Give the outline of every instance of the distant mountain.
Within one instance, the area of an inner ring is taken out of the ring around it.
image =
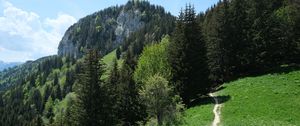
[[[6,62],[0,61],[0,71],[4,70],[5,69],[9,68],[22,64],[21,62]]]
[[[68,28],[59,44],[58,51],[58,56],[69,56],[73,57],[77,59],[82,57],[85,51],[89,49],[97,49],[104,55],[110,52],[120,46],[122,46],[122,52],[126,51],[130,45],[137,53],[141,52],[142,48],[145,44],[160,40],[163,35],[172,33],[175,25],[175,17],[165,11],[163,7],[154,5],[152,5],[148,2],[134,2],[130,1],[125,5],[110,7],[87,16],[81,19],[75,24]]]

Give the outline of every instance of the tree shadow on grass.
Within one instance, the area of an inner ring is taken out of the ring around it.
[[[300,65],[298,64],[292,64],[290,65],[282,65],[278,67],[275,67],[271,69],[265,71],[263,74],[268,74],[266,73],[273,74],[282,74],[291,72],[300,70]]]
[[[225,89],[227,87],[221,86],[218,87],[211,90],[214,92],[215,92]]]
[[[224,103],[230,100],[231,98],[232,97],[228,95],[224,95],[222,96],[216,96],[212,97],[208,96],[204,96],[197,99],[195,99],[187,106],[188,108],[196,106],[205,105],[211,104],[215,104],[215,102],[214,98],[217,98],[219,103],[220,104]]]
[[[272,67],[268,69],[257,70],[249,71],[245,73],[240,73],[239,75],[235,75],[231,77],[232,78],[228,80],[223,83],[227,83],[240,79],[240,78],[249,77],[256,77],[268,74],[284,74],[295,71],[299,71],[300,69],[300,64],[290,64],[288,65],[283,65]],[[216,87],[221,85],[223,84],[217,84]]]

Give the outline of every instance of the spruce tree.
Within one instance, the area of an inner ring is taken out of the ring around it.
[[[46,103],[48,99],[51,94],[52,89],[51,89],[49,85],[47,85],[49,84],[45,85],[45,88],[43,93],[44,97],[43,95],[44,105]]]
[[[117,59],[120,59],[121,55],[121,50],[119,46],[116,50],[116,55]]]
[[[32,93],[31,97],[30,101],[31,99],[31,104],[34,105],[35,108],[38,113],[42,113],[43,107],[42,96],[39,90],[37,89],[33,89],[33,95]]]
[[[173,75],[172,80],[175,85],[176,90],[177,90],[182,98],[185,104],[189,104],[192,99],[197,97],[198,94],[204,94],[208,93],[210,86],[208,82],[208,71],[206,61],[206,53],[205,44],[202,35],[200,25],[196,22],[196,18],[194,8],[188,5],[184,11],[185,12],[181,12],[177,22],[176,28],[170,43],[169,50],[169,62],[172,68],[172,73]]]
[[[120,107],[120,98],[121,98],[119,90],[120,89],[119,84],[120,73],[119,72],[117,59],[114,59],[113,62],[113,67],[111,70],[105,86],[105,88],[107,91],[107,95],[109,100],[107,102],[109,108],[107,108],[109,112],[109,115],[107,115],[109,119],[111,125],[115,125],[120,124],[120,120],[122,120],[118,118]]]
[[[59,84],[55,86],[55,95],[57,99],[62,100],[62,94],[60,85]]]
[[[232,42],[230,39],[230,32],[231,32],[229,21],[228,2],[225,0],[223,2],[219,2],[217,7],[214,10],[211,16],[211,17],[206,19],[203,27],[205,32],[207,52],[208,61],[207,61],[210,72],[209,78],[213,81],[212,82],[216,84],[221,83],[228,79],[228,78],[230,71],[229,63],[230,54],[232,51]]]
[[[108,125],[106,119],[106,115],[109,113],[106,113],[105,106],[105,92],[106,91],[101,88],[103,85],[103,81],[99,78],[102,76],[103,72],[103,67],[102,62],[99,62],[100,57],[97,51],[93,50],[90,50],[87,54],[83,63],[81,72],[78,76],[76,88],[75,92],[77,97],[75,104],[75,113],[73,113],[75,116],[76,125],[83,126],[91,126]]]
[[[74,71],[72,70],[67,70],[66,74],[65,85],[64,83],[62,94],[63,92],[63,97],[65,97],[68,93],[72,91],[72,86],[74,82],[74,78],[75,80],[74,75]]]
[[[54,86],[59,85],[59,82],[58,73],[55,73],[54,80],[53,79],[53,84]]]
[[[138,87],[133,79],[133,73],[132,64],[127,64],[132,62],[133,60],[131,56],[132,56],[130,51],[128,51],[126,57],[126,58],[120,71],[119,85],[120,87],[119,91],[120,93],[120,97],[119,116],[122,122],[122,124],[128,126],[137,124],[137,121],[141,121],[144,119],[145,115],[145,107],[140,103],[138,91]]]
[[[229,40],[231,44],[231,50],[228,57],[229,59],[231,70],[232,73],[235,74],[244,72],[247,68],[249,61],[249,57],[250,51],[248,47],[249,47],[251,43],[250,39],[247,35],[250,28],[250,24],[248,20],[247,19],[247,15],[248,3],[244,0],[235,0],[231,2],[230,9],[230,13],[231,13],[229,18],[231,31],[230,32]]]

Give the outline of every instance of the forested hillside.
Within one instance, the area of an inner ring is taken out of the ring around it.
[[[102,55],[104,55],[110,52],[118,47],[123,44],[121,51],[124,52],[129,48],[134,48],[135,53],[140,53],[144,45],[145,44],[160,40],[164,34],[170,34],[173,30],[175,23],[175,17],[165,11],[163,7],[159,6],[152,5],[148,2],[133,1],[129,1],[126,5],[116,6],[108,8],[87,16],[81,19],[67,30],[59,45],[58,49],[58,55],[63,56],[69,56],[73,57],[77,59],[82,57],[87,49],[95,49],[100,50]]]
[[[129,1],[126,5],[116,6],[105,9],[83,18],[69,28],[62,39],[59,46],[58,56],[51,56],[42,58],[35,61],[29,61],[20,66],[16,67],[0,72],[0,90],[1,98],[0,100],[1,124],[12,125],[55,125],[60,123],[63,117],[65,121],[62,123],[68,123],[65,114],[70,113],[69,106],[72,104],[74,95],[70,92],[74,92],[73,86],[76,79],[79,75],[84,54],[91,49],[97,50],[103,56],[114,50],[115,53],[110,54],[112,58],[104,58],[106,65],[104,78],[107,78],[111,68],[113,68],[112,59],[117,57],[120,59],[125,57],[124,53],[128,50],[133,51],[133,56],[137,59],[139,54],[142,52],[143,46],[154,42],[155,43],[161,39],[163,35],[170,34],[173,30],[175,23],[175,17],[165,11],[163,7],[149,4],[149,2]],[[118,56],[115,55],[117,51]],[[63,110],[64,115],[61,114]]]
[[[299,48],[299,36],[300,34],[299,29],[300,25],[299,22],[300,18],[299,11],[299,2],[292,0],[272,0],[260,1],[252,0],[248,1],[238,0],[228,1],[218,2],[220,3],[210,9],[204,14],[200,14],[201,25],[202,25],[207,45],[207,49],[208,65],[211,73],[210,78],[215,82],[221,82],[228,81],[237,77],[252,74],[257,74],[265,71],[271,68],[282,64],[297,63],[300,61],[299,56],[300,55]]]
[[[151,5],[148,1],[131,0],[125,5],[110,7],[81,19],[67,30],[59,45],[58,55],[46,57],[33,61],[29,61],[20,66],[9,69],[0,73],[0,125],[35,125],[39,126],[46,125],[86,126],[139,125],[194,125],[186,121],[184,110],[206,101],[209,93],[222,83],[231,81],[241,77],[259,75],[282,66],[296,66],[300,64],[300,2],[293,0],[222,0],[204,12],[197,14],[192,4],[186,4],[185,8],[181,10],[177,18],[168,13],[161,6]]]

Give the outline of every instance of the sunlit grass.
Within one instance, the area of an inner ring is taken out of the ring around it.
[[[215,105],[211,102],[208,104],[200,105],[192,107],[188,109],[184,112],[183,124],[181,125],[186,126],[210,126],[214,118],[214,115],[212,111],[214,106]]]
[[[230,95],[230,100],[224,103],[222,108],[221,123],[225,126],[236,126],[245,125],[249,126],[253,125],[258,126],[264,125],[281,126],[300,125],[300,71],[296,71],[285,74],[270,74],[258,77],[250,77],[238,80],[224,85],[224,89],[216,93],[219,95]]]

